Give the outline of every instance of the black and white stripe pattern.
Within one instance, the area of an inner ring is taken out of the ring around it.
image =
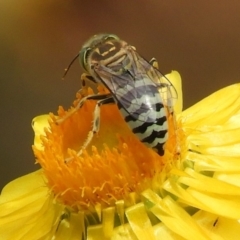
[[[159,116],[157,117],[155,123],[141,121],[135,118],[131,115],[123,108],[118,104],[119,109],[124,118],[124,119],[129,126],[133,133],[138,137],[140,141],[144,143],[147,147],[155,149],[160,156],[164,155],[164,145],[168,138],[168,128],[167,119],[165,114],[163,115],[159,113],[164,109],[162,104],[158,103],[158,105],[162,105],[156,108],[160,110],[155,114]]]

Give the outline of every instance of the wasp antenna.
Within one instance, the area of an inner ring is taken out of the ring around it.
[[[80,54],[76,55],[72,61],[70,63],[66,69],[63,70],[65,71],[62,78],[63,81],[65,78],[65,77],[67,74],[71,66],[79,56],[79,55]]]

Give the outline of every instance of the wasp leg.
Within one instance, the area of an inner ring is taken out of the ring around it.
[[[63,122],[82,107],[84,103],[88,100],[98,100],[105,99],[111,96],[110,94],[92,94],[94,95],[89,95],[81,99],[77,105],[72,111],[68,113],[64,116],[58,119],[57,119],[55,123],[57,124],[61,124]]]
[[[94,79],[95,78],[90,75],[86,73],[83,73],[81,77],[81,81],[83,81],[84,83],[82,84],[85,84],[85,79],[86,80],[88,80],[94,83],[96,83],[98,82]]]
[[[92,129],[88,134],[88,136],[81,148],[77,154],[77,156],[80,156],[82,154],[83,150],[87,148],[87,147],[91,141],[94,135],[95,134],[99,132],[100,126],[100,108],[102,105],[115,103],[114,99],[111,95],[107,94],[104,99],[98,101],[95,107],[94,111],[93,124]],[[65,161],[66,163],[73,159],[72,158],[72,157],[65,159]]]
[[[88,88],[90,85],[89,83],[93,84],[97,84],[97,81],[90,75],[86,73],[83,73],[81,76],[81,87],[77,92],[81,94],[84,97],[88,95]]]
[[[95,84],[98,82],[90,75],[86,73],[83,73],[81,76],[81,84],[82,86],[80,90],[78,90],[78,92],[82,92],[82,91],[87,89],[87,83],[85,83],[89,81]]]

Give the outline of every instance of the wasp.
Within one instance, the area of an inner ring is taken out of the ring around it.
[[[96,84],[101,83],[110,91],[106,94],[96,94],[87,96],[81,99],[73,111],[64,117],[58,120],[58,124],[63,121],[80,108],[81,108],[85,101],[90,100],[97,100],[94,112],[92,129],[78,154],[81,155],[83,149],[85,149],[92,139],[94,134],[98,132],[100,127],[100,109],[102,105],[111,104],[117,104],[118,107],[126,123],[128,124],[132,131],[147,147],[155,149],[160,156],[164,155],[164,145],[168,138],[168,123],[167,119],[169,114],[173,114],[173,110],[174,100],[177,99],[177,93],[174,87],[171,83],[157,68],[157,63],[155,59],[148,61],[138,54],[135,48],[115,35],[111,34],[98,34],[89,39],[83,46],[80,52],[72,61],[65,71],[65,75],[74,61],[79,58],[81,65],[86,72],[89,80]]]

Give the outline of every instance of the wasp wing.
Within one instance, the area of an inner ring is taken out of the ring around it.
[[[172,109],[175,104],[177,100],[178,96],[177,92],[175,88],[172,84],[162,73],[136,52],[133,52],[133,56],[137,66],[140,69],[145,69],[146,72],[149,77],[150,80],[155,83],[158,88],[162,98],[164,105],[170,109],[168,110]]]
[[[170,100],[172,97],[171,88],[175,89],[168,80],[148,62],[137,54],[135,51],[129,51],[123,61],[117,63],[116,65],[112,64],[111,67],[102,65],[98,65],[94,70],[97,76],[106,86],[110,90],[120,106],[124,108],[134,119],[141,121],[154,123],[158,119],[166,115],[164,105],[170,107],[172,104]]]

